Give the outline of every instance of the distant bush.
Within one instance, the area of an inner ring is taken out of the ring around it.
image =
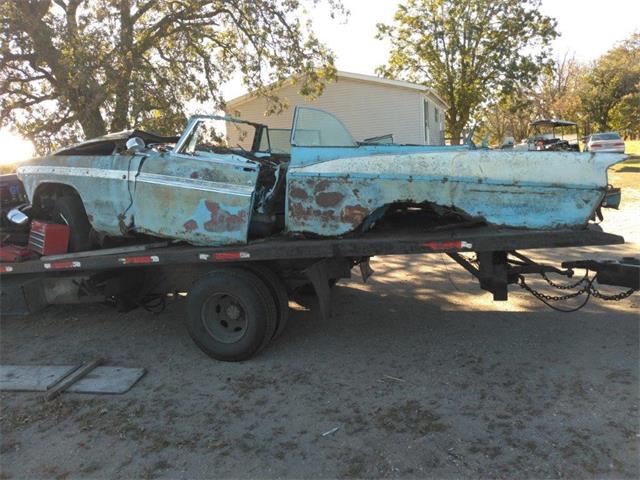
[[[0,165],[0,174],[6,174],[13,173],[16,171],[17,165],[15,164],[12,164],[8,165]]]

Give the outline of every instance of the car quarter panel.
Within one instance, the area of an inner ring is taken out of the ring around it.
[[[46,184],[61,184],[73,188],[79,195],[83,202],[89,221],[95,230],[110,235],[122,235],[120,224],[130,224],[132,214],[126,210],[131,206],[133,189],[132,178],[129,174],[130,169],[135,170],[142,157],[125,155],[89,156],[74,156],[52,155],[35,160],[30,164],[17,168],[18,175],[24,185],[30,201],[34,202],[34,196],[40,187]]]
[[[259,169],[258,164],[233,154],[217,155],[213,154],[193,155],[168,153],[158,156],[150,157],[144,161],[136,178],[134,210],[134,223],[136,231],[164,237],[182,239],[193,244],[212,245],[243,243],[247,241],[255,190]]]
[[[474,217],[482,217],[492,224],[528,228],[580,227],[584,226],[604,197],[607,184],[607,168],[625,158],[617,155],[590,155],[568,152],[502,152],[479,150],[475,151],[443,151],[393,155],[388,154],[336,159],[298,166],[293,161],[287,177],[286,227],[290,233],[306,232],[326,236],[341,235],[355,230],[368,218],[374,218],[384,206],[395,203],[429,203],[458,209]],[[323,154],[319,148],[308,148],[307,157]]]

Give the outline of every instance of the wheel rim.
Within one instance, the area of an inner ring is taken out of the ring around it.
[[[231,295],[220,293],[209,297],[203,305],[201,315],[202,323],[208,334],[216,340],[222,343],[229,344],[239,341],[245,334],[248,328],[247,311],[242,302],[237,298]]]

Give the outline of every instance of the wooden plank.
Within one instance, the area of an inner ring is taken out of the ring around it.
[[[90,372],[83,378],[79,380],[68,388],[66,392],[98,394],[121,394],[126,392],[133,387],[134,384],[143,377],[146,372],[145,368],[127,368],[119,367],[101,366]]]
[[[27,366],[15,365],[0,365],[0,390],[5,391],[45,391],[69,375],[79,367],[70,365],[62,366],[32,365]]]
[[[48,390],[47,391],[44,396],[45,400],[49,401],[57,397],[72,385],[104,362],[102,358],[97,358],[85,364],[62,379]]]
[[[74,371],[78,370],[83,364],[78,365],[0,365],[0,391],[35,391],[46,392],[66,378]],[[146,374],[145,368],[129,368],[113,366],[98,366],[69,386],[65,391],[77,393],[106,394],[121,394],[126,392]]]

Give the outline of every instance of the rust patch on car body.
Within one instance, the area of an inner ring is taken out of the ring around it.
[[[370,213],[370,210],[366,208],[359,205],[351,205],[343,208],[340,215],[341,221],[351,224],[354,228],[360,225]]]
[[[242,210],[235,214],[230,213],[227,211],[223,210],[217,202],[207,201],[206,200],[205,205],[211,216],[210,220],[204,223],[205,230],[213,232],[223,232],[239,230],[246,222],[246,212]]]
[[[197,229],[198,226],[196,221],[192,219],[184,223],[184,225],[183,225],[186,231],[192,231],[196,229]]]
[[[325,191],[331,184],[331,182],[327,180],[322,180],[314,184],[315,185],[314,189],[315,193]]]
[[[296,198],[303,199],[301,200],[305,200],[309,197],[308,196],[307,192],[301,188],[292,188],[290,192],[290,196]]]
[[[321,192],[315,195],[316,203],[321,207],[334,207],[340,203],[344,198],[344,194],[337,192]]]

